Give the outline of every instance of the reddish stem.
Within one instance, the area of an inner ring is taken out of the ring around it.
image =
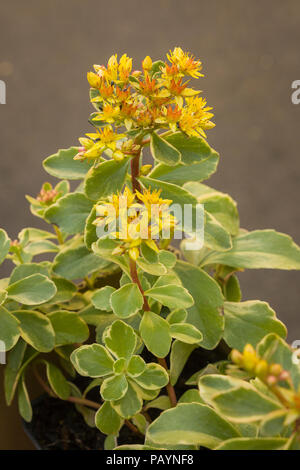
[[[137,284],[140,291],[143,296],[144,301],[143,310],[146,311],[150,311],[150,307],[147,299],[145,295],[137,273],[137,271],[136,262],[131,259],[130,260],[130,270],[132,281]]]
[[[141,187],[139,182],[137,179],[139,176],[139,169],[140,151],[136,156],[131,159],[131,171],[132,189],[134,193],[136,190],[141,191]]]
[[[172,407],[175,407],[177,404],[177,399],[174,388],[171,384],[170,382],[169,382],[166,387],[171,404]],[[158,358],[158,363],[168,371],[168,367],[165,358]]]
[[[136,262],[131,259],[130,260],[130,270],[132,281],[136,283],[137,284],[140,291],[143,296],[144,301],[143,310],[146,311],[150,311],[150,307],[147,299],[145,295],[139,279],[137,273]],[[174,388],[171,384],[170,382],[169,382],[166,387],[168,394],[172,407],[175,407],[177,404],[177,400]],[[160,365],[166,369],[168,371],[167,363],[166,362],[165,358],[157,358]]]

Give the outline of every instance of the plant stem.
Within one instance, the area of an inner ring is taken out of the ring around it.
[[[136,190],[141,191],[141,187],[139,182],[137,179],[139,176],[139,163],[141,152],[138,152],[131,160],[131,171],[132,189],[134,193]]]
[[[140,291],[143,296],[144,301],[143,310],[146,311],[150,311],[150,307],[147,299],[144,293],[142,286],[138,277],[136,263],[134,260],[130,259],[130,270],[132,281],[137,284]]]
[[[166,387],[171,404],[172,407],[175,407],[177,404],[177,399],[174,388],[171,384],[170,382],[169,382]],[[166,371],[168,371],[168,367],[165,358],[158,358],[158,361],[160,365],[166,369]]]
[[[69,396],[66,401],[77,404],[90,407],[91,408],[98,410],[101,406],[102,405],[98,403],[84,398]],[[38,372],[36,367],[34,367],[33,370],[34,374],[36,378],[39,383],[49,396],[53,397],[54,398],[59,398],[50,388],[47,384],[41,377]],[[124,420],[124,424],[135,433],[144,437],[137,427],[132,423],[128,420]]]
[[[146,311],[150,311],[150,307],[147,299],[145,295],[139,279],[137,273],[136,262],[131,259],[130,260],[130,270],[132,281],[136,283],[137,284],[140,291],[143,296],[144,301],[143,310]],[[177,400],[174,388],[169,381],[169,382],[166,387],[168,394],[172,407],[175,407],[177,404]],[[159,364],[163,367],[168,371],[167,363],[166,362],[165,358],[157,358]]]
[[[62,234],[59,228],[55,225],[53,225],[53,227],[55,231],[59,244],[62,245],[64,244],[64,242]]]

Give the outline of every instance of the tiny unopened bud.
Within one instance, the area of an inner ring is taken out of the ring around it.
[[[274,385],[277,383],[277,378],[273,375],[269,375],[266,380],[269,386],[273,386]]]
[[[140,170],[140,174],[142,175],[146,175],[151,171],[152,167],[152,165],[150,164],[145,165],[141,166]]]
[[[152,60],[150,56],[146,56],[142,63],[142,65],[143,69],[148,71],[151,70],[152,66]]]
[[[248,371],[253,371],[255,367],[259,360],[259,358],[257,358],[256,353],[253,347],[249,344],[247,344],[244,349],[243,352],[243,364],[244,368]]]
[[[87,75],[87,79],[89,83],[92,88],[99,88],[101,84],[101,79],[98,75],[93,72],[88,72]]]
[[[238,350],[234,349],[231,352],[230,357],[233,363],[238,364],[236,365],[241,365],[243,361],[243,357],[241,353]]]
[[[287,371],[283,370],[278,377],[279,380],[282,381],[288,380],[290,377],[289,373]]]
[[[259,360],[259,361],[255,367],[255,374],[260,377],[264,377],[268,372],[268,363],[264,360]]]
[[[282,370],[282,366],[279,364],[274,364],[270,365],[269,371],[271,375],[273,375],[277,377],[281,374]]]

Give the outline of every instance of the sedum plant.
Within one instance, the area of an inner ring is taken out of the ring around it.
[[[206,132],[213,127],[211,108],[190,81],[201,77],[202,63],[177,47],[167,55],[167,60],[153,62],[148,55],[142,63],[142,71],[132,70],[132,59],[125,54],[118,60],[114,54],[106,66],[98,65],[88,74],[91,101],[95,110],[88,119],[93,130],[78,140],[81,146],[59,151],[44,160],[44,170],[61,181],[55,186],[45,183],[37,197],[27,196],[31,212],[48,224],[48,230],[28,228],[21,231],[17,240],[11,241],[3,229],[0,233],[0,261],[9,260],[14,264],[11,276],[0,281],[0,339],[8,352],[5,370],[5,397],[9,406],[16,394],[21,416],[27,421],[32,420],[32,409],[26,385],[29,370],[33,370],[37,379],[51,396],[73,403],[89,425],[106,435],[105,448],[130,449],[300,449],[300,370],[291,348],[285,341],[286,329],[266,301],[242,301],[237,273],[247,268],[300,269],[300,249],[289,236],[272,230],[248,231],[240,228],[237,206],[231,197],[202,183],[216,171],[220,155],[207,144]],[[117,441],[124,426],[136,437],[136,445]],[[189,206],[192,219],[182,226],[178,208],[184,213]],[[194,221],[200,207],[201,230],[197,232]],[[89,399],[92,388],[98,390],[98,402]],[[143,160],[150,150],[152,164]],[[72,180],[79,182],[73,191],[69,188]],[[180,248],[172,241],[181,237]],[[223,350],[221,359],[212,352]],[[85,376],[84,388],[78,379]]]

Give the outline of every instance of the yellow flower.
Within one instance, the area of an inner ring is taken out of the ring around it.
[[[152,193],[150,189],[146,189],[142,194],[138,191],[136,191],[137,197],[138,195],[139,200],[143,202],[147,209],[152,207],[150,206],[152,205],[160,205],[165,204],[170,205],[172,202],[172,200],[164,199],[160,197],[162,190],[153,190],[153,192]]]
[[[202,69],[202,65],[201,61],[194,60],[194,57],[187,52],[186,53],[179,47],[175,47],[173,51],[169,51],[169,54],[167,54],[168,60],[173,64],[177,65],[180,71],[184,75],[189,75],[194,78],[198,78],[204,76],[200,72]]]
[[[151,70],[152,66],[152,60],[150,56],[146,56],[142,63],[142,66],[144,70],[149,71]]]
[[[206,106],[206,100],[200,97],[192,97],[186,99],[187,103],[185,107],[182,110],[182,115],[179,121],[179,124],[182,131],[191,136],[199,136],[207,137],[204,131],[215,127],[215,124],[210,120],[214,115],[209,112],[212,108]]]
[[[126,55],[128,54],[123,54],[121,58],[120,59],[119,66],[118,71],[119,69],[119,79],[123,82],[127,82],[129,78],[130,73],[132,69],[132,58],[130,58]]]
[[[100,76],[96,74],[93,72],[88,72],[87,75],[87,79],[89,83],[92,88],[99,88],[101,84],[101,80]]]

